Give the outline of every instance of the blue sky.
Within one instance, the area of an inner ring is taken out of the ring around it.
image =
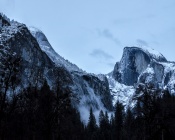
[[[108,73],[112,70],[116,62],[121,59],[123,48],[126,46],[146,46],[154,49],[162,53],[167,59],[172,61],[175,60],[175,0],[29,0],[0,0],[0,11],[7,15],[10,18],[26,24],[28,26],[35,26],[44,32],[54,49],[62,56],[88,72],[99,73]]]

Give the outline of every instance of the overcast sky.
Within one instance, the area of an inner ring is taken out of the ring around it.
[[[126,46],[146,46],[154,49],[160,52],[169,60],[175,60],[175,0],[0,0],[0,11],[7,15],[10,19],[14,19],[20,22],[24,23],[28,26],[33,26],[38,28],[44,32],[51,44],[58,54],[69,60],[88,72],[99,73],[108,73],[112,70],[116,62],[121,59],[123,48]]]

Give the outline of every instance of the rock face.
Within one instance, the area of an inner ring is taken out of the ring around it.
[[[162,70],[160,65],[156,62],[167,62],[167,61],[163,55],[159,54],[153,54],[148,51],[141,48],[135,47],[125,47],[121,61],[116,63],[113,73],[113,78],[119,82],[126,85],[131,86],[138,82],[138,78],[142,72],[146,70],[148,66],[149,65],[150,65],[155,68],[153,69],[157,71],[158,71],[156,77],[159,82],[161,78],[158,76],[160,72],[162,75]]]
[[[85,72],[79,68],[79,67],[74,64],[73,64],[67,60],[66,60],[61,56],[57,53],[56,53],[50,44],[43,32],[39,30],[34,27],[29,27],[30,32],[37,41],[39,45],[43,52],[45,52],[54,63],[58,66],[65,67],[68,71],[73,72],[71,71],[83,72]]]
[[[22,60],[20,67],[21,83],[21,88],[26,88],[30,83],[32,86],[36,86],[41,87],[45,79],[53,90],[55,88],[53,83],[55,83],[60,80],[59,79],[63,78],[63,83],[65,78],[67,83],[72,83],[71,77],[69,73],[62,67],[55,67],[54,63],[50,60],[50,59],[40,48],[38,43],[35,38],[31,35],[27,27],[23,24],[21,24],[17,22],[11,22],[7,21],[10,22],[1,28],[0,33],[1,35],[0,40],[0,44],[5,48],[9,47],[10,51],[11,51],[16,53]]]
[[[166,88],[173,94],[175,94],[175,63],[167,61],[165,57],[161,54],[157,52],[154,50],[147,48],[129,47],[125,47],[123,53],[123,55],[121,61],[116,63],[114,69],[111,73],[107,75],[110,86],[111,94],[112,94],[114,98],[114,103],[116,99],[116,96],[122,102],[126,105],[130,103],[132,99],[131,99],[134,94],[136,85],[141,84],[139,83],[146,84],[150,84],[155,85],[153,86],[160,89],[164,89]]]
[[[39,44],[39,45],[43,52],[45,52],[52,61],[58,67],[63,67],[70,73],[72,80],[73,84],[71,85],[72,89],[72,90],[80,99],[80,103],[81,107],[84,106],[92,106],[98,109],[105,109],[112,110],[112,99],[110,94],[109,85],[107,79],[107,78],[100,79],[98,76],[91,74],[89,74],[82,70],[74,64],[73,64],[67,60],[66,60],[54,51],[54,50],[48,41],[45,35],[41,31],[37,29],[32,27],[33,28],[29,28],[29,29],[31,33],[36,39]]]
[[[6,16],[1,13],[0,16],[0,28],[2,28],[4,26],[9,26],[10,24],[9,25],[9,20]]]
[[[86,122],[89,119],[85,118],[88,116],[83,116],[85,112],[88,113],[91,106],[97,111],[104,110],[113,110],[112,102],[112,98],[110,93],[109,86],[107,78],[100,79],[97,75],[89,74],[80,69],[75,65],[66,60],[54,51],[47,39],[45,35],[40,31],[36,29],[28,28],[23,24],[13,21],[11,21],[7,18],[4,15],[0,14],[0,41],[1,49],[7,49],[7,48],[11,51],[16,53],[22,59],[20,67],[20,71],[21,81],[19,86],[21,90],[29,86],[30,85],[35,86],[39,88],[43,85],[44,81],[46,80],[52,90],[56,89],[57,85],[62,85],[62,88],[69,88],[72,93],[78,98],[79,102],[72,100],[72,105],[76,107],[80,112],[82,120]]]

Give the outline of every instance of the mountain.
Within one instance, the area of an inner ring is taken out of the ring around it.
[[[76,98],[72,98],[71,102],[73,106],[79,110],[83,122],[87,123],[89,110],[92,107],[97,118],[100,110],[109,111],[113,111],[113,107],[118,99],[125,107],[129,106],[134,107],[135,103],[133,99],[136,89],[139,84],[149,84],[158,89],[168,89],[171,94],[175,94],[175,62],[170,62],[160,53],[152,49],[135,47],[125,47],[123,51],[123,55],[120,61],[116,63],[113,71],[106,75],[98,75],[87,73],[74,64],[73,64],[55,52],[48,40],[42,31],[33,27],[26,27],[26,25],[15,21],[11,21],[4,15],[0,13],[0,56],[2,59],[4,53],[15,54],[21,58],[20,67],[20,82],[15,92],[19,92],[29,86],[41,88],[45,80],[53,91],[59,86],[63,89],[69,89],[70,91]]]
[[[148,84],[152,85],[157,89],[167,89],[169,90],[171,94],[175,94],[175,62],[171,62],[167,61],[165,57],[160,53],[150,48],[129,47],[125,47],[123,51],[123,55],[120,61],[116,63],[113,71],[107,75],[108,80],[109,82],[111,93],[112,94],[114,99],[114,103],[119,99],[123,104],[127,105],[134,106],[132,99],[134,95],[136,87],[140,84]]]
[[[43,52],[45,52],[49,57],[57,66],[61,66],[66,68],[68,71],[73,72],[73,71],[75,72],[76,71],[80,73],[84,73],[82,72],[86,73],[84,71],[79,68],[79,67],[74,64],[73,64],[67,60],[66,61],[63,57],[56,53],[50,44],[46,37],[42,31],[34,27],[29,27],[29,30],[31,34],[35,37],[39,45]]]
[[[100,110],[105,110],[112,111],[113,108],[112,103],[112,97],[110,93],[108,81],[106,77],[101,75],[102,76],[97,76],[93,74],[89,74],[79,68],[75,65],[66,60],[54,51],[54,50],[48,41],[45,35],[39,30],[35,28],[27,28],[26,25],[20,23],[15,21],[11,21],[4,15],[0,13],[0,43],[2,52],[8,52],[2,50],[7,50],[12,52],[16,54],[21,58],[20,71],[20,78],[21,80],[18,86],[18,92],[23,89],[31,85],[31,86],[40,88],[44,83],[45,79],[46,80],[51,89],[54,90],[56,89],[58,85],[63,89],[70,89],[70,92],[77,98],[72,100],[72,105],[80,111],[81,118],[85,123],[89,119],[87,114],[91,106],[97,115]]]

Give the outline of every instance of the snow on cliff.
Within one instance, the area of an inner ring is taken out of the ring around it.
[[[56,65],[60,66],[64,66],[68,71],[73,72],[81,72],[79,73],[85,72],[79,68],[74,64],[73,64],[67,60],[66,60],[61,56],[57,53],[56,53],[48,41],[46,37],[42,31],[34,27],[28,27],[28,28],[31,33],[37,40],[41,48],[49,57]]]
[[[166,58],[159,52],[151,48],[147,47],[141,47],[141,48],[144,52],[148,54],[157,60],[164,60],[162,59],[166,60]]]
[[[108,75],[107,78],[109,83],[109,87],[111,92],[111,94],[113,97],[113,103],[114,107],[117,101],[121,102],[125,107],[129,107],[127,106],[133,107],[135,103],[132,100],[132,98],[135,92],[135,90],[133,86],[125,86],[127,85],[122,84],[115,80],[112,76]]]

